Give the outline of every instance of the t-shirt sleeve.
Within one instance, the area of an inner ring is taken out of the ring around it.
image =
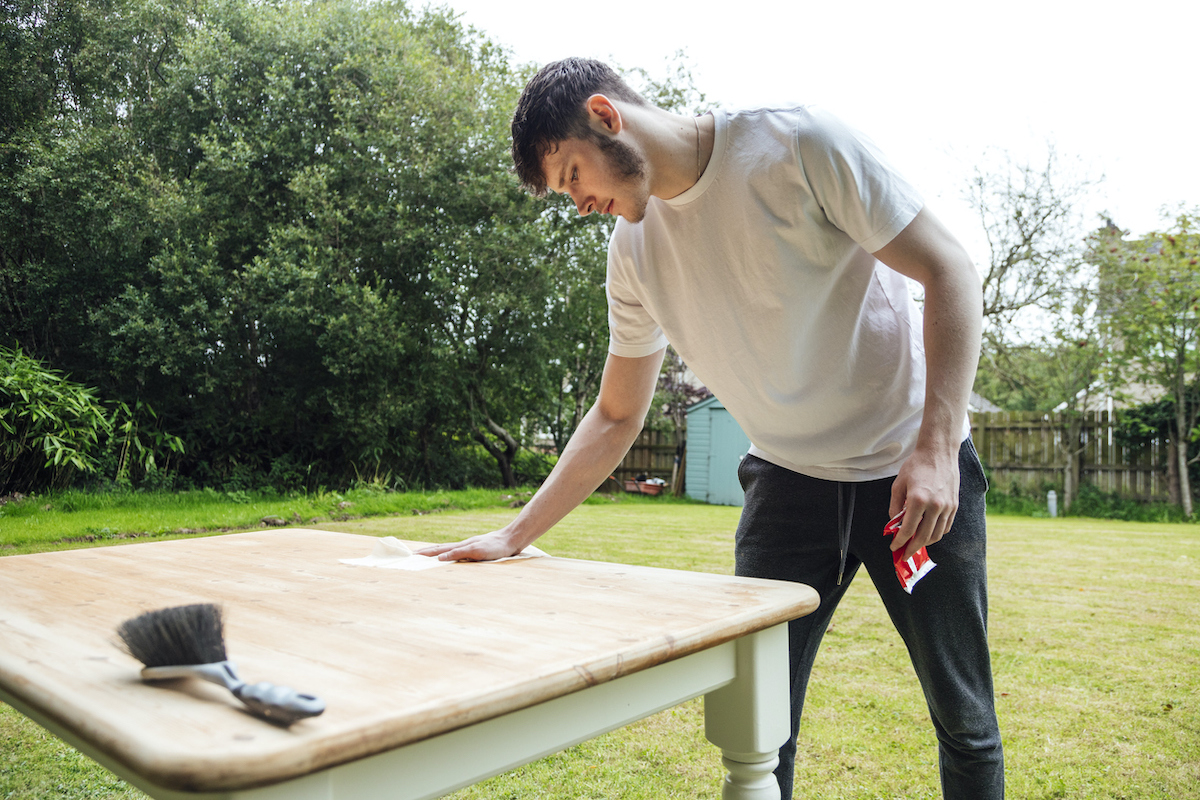
[[[610,333],[609,353],[622,357],[637,358],[651,355],[666,347],[669,342],[661,328],[630,287],[623,271],[631,266],[627,259],[623,259],[619,254],[620,248],[614,237],[609,249],[606,283],[605,287],[608,306],[608,318]]]
[[[812,109],[808,124],[801,125],[797,132],[797,148],[801,168],[816,198],[830,221],[856,241],[865,251],[873,253],[885,246],[911,222],[924,205],[920,194],[891,166],[878,148],[867,138],[826,112]]]

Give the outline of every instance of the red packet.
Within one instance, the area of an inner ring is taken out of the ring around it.
[[[895,570],[900,583],[907,593],[911,594],[916,583],[933,569],[937,565],[930,558],[925,547],[921,547],[914,555],[907,559],[903,558],[904,547],[892,552]],[[885,536],[894,536],[899,530],[905,513],[903,509],[885,525],[883,532]]]

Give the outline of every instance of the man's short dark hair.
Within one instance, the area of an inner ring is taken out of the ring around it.
[[[585,105],[588,98],[597,93],[638,105],[647,105],[646,101],[606,64],[591,59],[569,58],[546,65],[528,82],[519,100],[511,126],[513,140],[512,151],[515,170],[524,187],[536,196],[544,196],[548,189],[542,163],[545,156],[568,138],[594,139],[598,136],[590,129]]]

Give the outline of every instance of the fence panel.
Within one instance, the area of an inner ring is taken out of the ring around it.
[[[992,412],[972,415],[972,434],[981,459],[991,472],[992,482],[1001,492],[1014,489],[1038,493],[1048,486],[1062,487],[1068,456],[1066,444],[1069,437],[1070,421],[1065,415],[1034,412]],[[1081,419],[1080,443],[1083,447],[1080,481],[1121,496],[1146,500],[1167,500],[1168,492],[1165,467],[1167,443],[1158,438],[1140,447],[1130,447],[1119,442],[1116,435],[1118,420],[1112,412],[1090,412]]]
[[[622,483],[627,479],[632,479],[644,474],[648,478],[660,478],[671,481],[676,447],[675,433],[668,431],[643,430],[613,475]]]
[[[1036,412],[995,412],[972,414],[972,435],[981,459],[990,472],[992,484],[1000,491],[1010,492],[1016,486],[1020,491],[1039,493],[1052,486],[1062,490],[1067,462],[1066,442],[1069,437],[1069,420],[1065,415]],[[1115,413],[1093,412],[1083,416],[1080,437],[1083,448],[1080,481],[1123,497],[1164,501],[1168,499],[1166,470],[1167,442],[1157,438],[1141,447],[1130,447],[1119,442],[1116,435],[1118,420]],[[642,475],[671,480],[676,446],[675,433],[643,430],[614,474],[619,482]]]

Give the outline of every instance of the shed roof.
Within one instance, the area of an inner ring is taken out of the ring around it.
[[[697,402],[688,407],[685,411],[686,414],[690,414],[695,411],[711,407],[724,409],[723,405],[715,395],[711,395],[703,400]]]

